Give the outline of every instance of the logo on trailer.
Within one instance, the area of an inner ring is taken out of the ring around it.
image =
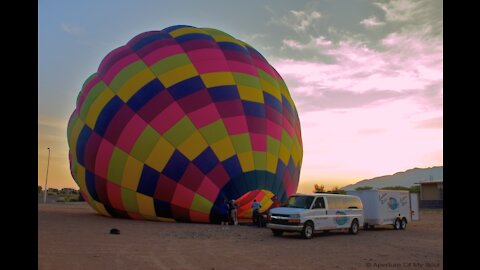
[[[347,217],[345,212],[341,211],[337,211],[336,214],[335,220],[338,225],[345,225],[343,224],[347,223],[348,218]]]
[[[392,197],[390,197],[388,203],[389,208],[392,210],[394,210],[398,208],[398,203],[396,199]]]

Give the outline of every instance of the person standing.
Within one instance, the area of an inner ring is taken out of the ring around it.
[[[224,229],[224,225],[227,226],[228,226],[229,220],[229,213],[228,204],[226,199],[224,199],[224,202],[220,205],[219,210],[220,210],[220,214],[222,229]]]
[[[261,208],[261,204],[254,199],[253,203],[251,208],[253,209],[252,220],[253,224],[257,224],[258,223],[259,209]]]
[[[238,225],[237,208],[238,206],[234,199],[232,199],[229,204],[230,212],[230,216],[232,220],[234,225]]]

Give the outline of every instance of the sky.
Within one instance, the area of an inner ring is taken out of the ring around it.
[[[358,181],[418,167],[423,168],[443,165],[443,2],[438,0],[347,1],[329,0],[322,1],[282,0],[250,1],[182,1],[70,0],[38,0],[38,185],[45,186],[48,155],[47,147],[51,148],[47,187],[61,188],[65,187],[78,188],[70,174],[66,132],[68,120],[75,107],[76,98],[85,80],[96,71],[102,59],[112,50],[125,44],[137,34],[179,24],[216,28],[250,44],[257,49],[282,76],[288,87],[297,108],[301,124],[304,153],[298,192],[311,192],[315,183],[328,188],[341,187]]]

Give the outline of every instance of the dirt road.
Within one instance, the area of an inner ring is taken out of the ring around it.
[[[285,234],[281,237],[274,237],[269,229],[244,225],[238,226],[230,226],[225,230],[219,225],[125,220],[110,218],[99,215],[84,203],[66,204],[38,204],[38,259],[39,269],[206,269],[344,269],[430,269],[434,270],[443,269],[443,210],[421,210],[421,221],[410,223],[405,231],[396,231],[390,226],[367,231],[361,230],[358,235],[350,235],[346,232],[317,233],[311,240],[304,240],[297,234]],[[108,234],[111,228],[119,228],[121,235]]]

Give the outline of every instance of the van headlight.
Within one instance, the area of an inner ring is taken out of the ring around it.
[[[300,216],[300,214],[292,214],[294,215],[290,215],[288,221],[291,224],[295,224],[293,225],[299,224],[301,223]]]

